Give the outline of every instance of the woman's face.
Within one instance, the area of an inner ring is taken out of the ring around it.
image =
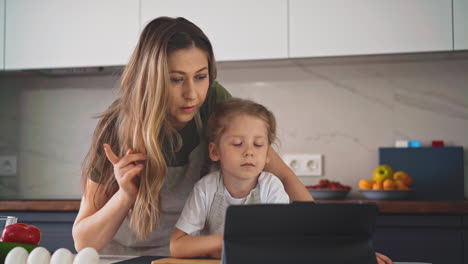
[[[191,48],[177,50],[171,53],[168,58],[170,81],[171,85],[169,89],[169,112],[172,124],[179,130],[185,126],[189,121],[193,119],[194,115],[198,112],[206,97],[209,85],[209,79],[208,58],[206,52],[196,47],[189,47]]]

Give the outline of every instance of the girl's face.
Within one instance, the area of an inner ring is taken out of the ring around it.
[[[203,103],[206,97],[209,85],[209,74],[207,54],[201,49],[194,47],[177,50],[171,53],[168,58],[169,73],[171,86],[169,89],[169,112],[172,124],[178,129],[183,128],[196,114]]]
[[[209,146],[210,158],[214,161],[220,161],[222,173],[226,177],[234,177],[238,179],[250,179],[259,175],[263,170],[268,160],[268,151],[269,147],[267,126],[264,121],[257,117],[249,115],[242,115],[234,117],[230,120],[229,125],[221,136],[218,143],[211,142]]]

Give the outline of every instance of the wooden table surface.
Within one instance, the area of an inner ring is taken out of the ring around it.
[[[220,260],[212,259],[187,259],[167,258],[163,258],[165,259],[161,259],[153,261],[152,262],[151,264],[220,264],[221,261]]]

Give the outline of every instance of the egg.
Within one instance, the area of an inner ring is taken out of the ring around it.
[[[75,257],[73,264],[98,264],[99,262],[99,255],[95,249],[93,248],[88,247],[81,250]]]
[[[36,247],[38,248],[34,248],[30,253],[27,259],[27,264],[49,264],[50,260],[50,254],[48,250],[46,248],[42,247]]]
[[[60,248],[54,252],[50,260],[50,264],[72,264],[73,262],[73,255],[69,250],[64,248]]]
[[[28,253],[23,247],[16,247],[9,251],[8,255],[7,255],[4,263],[7,264],[25,264],[27,263]]]

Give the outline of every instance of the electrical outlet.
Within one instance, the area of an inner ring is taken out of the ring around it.
[[[0,176],[12,176],[16,175],[16,167],[17,163],[16,160],[16,156],[0,156]]]
[[[322,159],[323,159],[321,154],[285,154],[283,157],[284,162],[294,171],[297,176],[322,176],[323,172]]]

